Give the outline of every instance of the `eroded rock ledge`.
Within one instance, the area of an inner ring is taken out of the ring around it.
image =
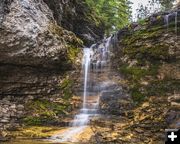
[[[48,118],[49,122],[54,119],[56,121],[61,116],[67,115],[74,108],[73,103],[68,103],[67,101],[72,98],[73,83],[76,84],[78,80],[80,71],[80,65],[82,42],[74,33],[64,29],[57,24],[49,7],[41,0],[16,0],[12,1],[4,1],[0,3],[0,11],[2,12],[0,16],[0,114],[0,124],[1,128],[0,136],[6,136],[2,130],[14,128],[19,126],[19,122],[24,123],[24,121],[28,123],[43,123],[42,119]],[[31,104],[36,102],[42,105],[38,111],[31,109]],[[56,113],[52,112],[56,109]],[[43,110],[47,113],[42,113]],[[53,103],[54,107],[51,107]],[[62,107],[58,106],[62,104]]]

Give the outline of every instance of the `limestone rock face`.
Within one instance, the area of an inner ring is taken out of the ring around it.
[[[66,73],[68,76],[72,72],[75,76],[80,73],[78,71],[74,72],[79,65],[82,42],[77,38],[75,34],[57,25],[52,12],[43,0],[4,0],[0,2],[0,100],[6,99],[6,97],[11,97],[8,106],[6,106],[2,103],[0,113],[5,113],[6,107],[10,106],[13,110],[7,113],[11,115],[1,116],[5,118],[0,122],[0,126],[3,122],[5,129],[9,127],[9,123],[13,117],[19,116],[15,113],[18,113],[21,117],[25,113],[27,98],[28,97],[36,98],[36,99],[44,97],[48,99],[55,97],[62,97],[62,91],[59,86]],[[18,103],[18,99],[22,99],[21,103]],[[68,75],[66,70],[70,71]],[[14,110],[18,112],[13,112]],[[16,103],[16,105],[12,104]]]
[[[37,66],[41,65],[48,68],[61,64],[64,59],[65,61],[64,54],[66,58],[67,51],[66,47],[65,36],[75,37],[73,34],[63,29],[59,28],[58,29],[61,33],[54,34],[58,31],[53,29],[56,25],[56,22],[55,22],[51,11],[45,3],[41,0],[37,1],[33,0],[24,0],[22,1],[18,0],[12,2],[8,7],[9,11],[2,19],[1,27],[0,32],[1,33],[0,38],[0,48],[1,52],[0,57],[0,62],[4,64],[6,63],[15,64],[28,65]]]
[[[125,84],[130,93],[135,104],[138,104],[144,101],[150,101],[150,96],[155,96],[155,98],[160,98],[165,101],[165,103],[170,105],[165,107],[164,117],[162,117],[162,121],[166,123],[166,127],[179,128],[179,116],[180,106],[178,101],[180,92],[179,89],[179,74],[180,68],[179,64],[180,46],[179,38],[180,30],[180,25],[179,21],[180,17],[180,11],[178,8],[171,11],[154,14],[148,18],[142,23],[134,23],[127,27],[121,30],[115,35],[117,40],[117,47],[115,52],[115,56],[113,64],[123,76],[126,81]],[[161,101],[159,101],[160,106],[157,107],[164,109],[162,106]],[[156,123],[156,120],[151,120],[152,123]]]
[[[85,0],[44,0],[44,1],[50,8],[53,12],[53,14],[58,24],[65,28],[66,29],[72,31],[79,37],[83,40],[85,45],[88,46],[102,39],[103,39],[104,33],[105,30],[104,30],[102,21],[98,18],[97,17],[96,13],[90,8],[88,6],[85,2]]]
[[[1,77],[0,81],[1,86],[0,91],[2,96],[9,94],[33,94],[42,93],[42,91],[46,91],[50,92],[53,88],[47,91],[46,87],[53,81],[54,85],[58,83],[57,73],[68,69],[70,70],[76,62],[76,54],[78,54],[78,48],[80,46],[80,42],[73,33],[66,30],[58,26],[54,20],[53,15],[51,11],[45,3],[41,0],[18,0],[11,2],[2,5],[1,10],[5,6],[8,12],[4,14],[1,18],[0,33],[0,69]],[[74,55],[71,54],[74,49],[77,51],[73,53]],[[73,48],[69,47],[73,44]],[[34,83],[38,83],[37,85]]]

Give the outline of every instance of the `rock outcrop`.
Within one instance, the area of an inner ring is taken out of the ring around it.
[[[92,142],[97,143],[153,143],[163,143],[165,138],[164,133],[164,129],[173,128],[180,128],[180,105],[179,101],[180,97],[179,85],[180,73],[179,57],[180,53],[180,44],[179,40],[180,26],[179,19],[180,21],[180,13],[179,9],[162,13],[154,14],[140,23],[134,23],[120,30],[120,31],[113,35],[111,41],[114,45],[113,52],[114,50],[114,57],[112,57],[112,67],[123,77],[120,79],[116,78],[119,85],[123,86],[123,90],[125,90],[130,94],[133,101],[132,106],[129,107],[127,102],[131,102],[126,93],[122,93],[123,91],[116,92],[117,87],[113,87],[114,91],[102,94],[100,101],[100,110],[105,116],[99,119],[94,119],[92,122],[92,128],[95,134],[92,138]]]
[[[5,15],[1,24],[0,34],[0,47],[1,55],[0,53],[1,85],[1,96],[10,95],[20,95],[35,94],[42,93],[41,88],[46,89],[43,85],[50,81],[55,84],[58,80],[55,75],[58,73],[62,73],[68,70],[72,70],[77,63],[78,65],[78,55],[80,51],[81,42],[73,33],[66,30],[58,26],[55,21],[53,17],[52,13],[46,4],[42,1],[28,1],[24,0],[22,1],[14,1],[8,6],[9,12]],[[47,78],[49,77],[48,73],[52,73],[51,78]],[[38,85],[40,89],[37,90]],[[29,88],[25,85],[29,85]],[[48,90],[50,94],[51,90]]]
[[[61,0],[44,0],[44,1],[50,8],[53,12],[53,14],[58,24],[62,26],[64,28],[68,30],[72,31],[79,37],[83,40],[85,45],[88,46],[89,46],[94,43],[95,43],[100,40],[103,39],[104,35],[104,25],[100,18],[97,15],[92,8],[91,8],[86,4],[85,0],[65,0],[67,1]]]
[[[41,99],[49,102],[47,104],[53,103],[58,98],[62,98],[62,101],[66,101],[72,97],[72,93],[70,93],[69,89],[73,89],[73,85],[68,85],[70,81],[75,83],[79,79],[74,76],[79,75],[79,70],[81,54],[82,42],[81,40],[77,38],[75,34],[57,25],[52,12],[48,6],[41,0],[18,0],[10,1],[0,1],[0,74],[0,114],[0,123],[5,129],[13,125],[12,122],[17,122],[27,114],[28,108],[27,103],[32,101],[35,99]],[[15,108],[20,104],[25,107],[23,111]],[[68,76],[71,76],[66,82],[65,86],[61,87],[61,85]],[[62,115],[67,110],[63,108],[58,115],[62,112]],[[28,114],[32,116],[32,112]],[[42,115],[35,115],[39,117]],[[69,91],[67,94],[66,91]]]

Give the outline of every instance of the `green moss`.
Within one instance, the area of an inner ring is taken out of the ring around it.
[[[38,139],[36,138],[40,139],[50,137],[53,135],[57,134],[61,128],[49,126],[28,126],[18,129],[18,131],[13,131],[11,134],[13,137],[25,139],[33,138]],[[35,142],[30,140],[30,142],[25,140],[26,141],[21,140],[23,141],[19,140],[21,141],[18,140],[19,143],[34,144]],[[13,144],[11,143],[15,144],[13,143],[17,143],[12,140],[12,143],[10,142],[8,143]],[[40,144],[40,142],[37,143]],[[42,143],[44,143],[43,141]]]
[[[68,45],[72,45],[76,47],[81,47],[83,45],[83,41],[81,40],[77,37],[76,36],[73,32],[65,30],[65,29],[57,25],[58,24],[51,23],[49,26],[49,31],[53,34],[59,37],[59,39],[63,40],[62,41],[67,43]]]
[[[169,50],[169,49],[168,45],[162,44],[157,44],[155,45],[149,46],[145,45],[136,47],[135,46],[131,46],[127,47],[123,50],[124,54],[126,54],[131,58],[135,58],[139,60],[146,60],[153,61],[162,60],[160,59],[164,60],[168,60],[170,58],[168,50]]]
[[[134,67],[136,66],[132,67],[129,67],[125,66],[121,68],[121,71],[123,74],[132,76],[133,79],[140,79],[140,78],[145,76],[147,72],[147,70],[143,69],[138,68],[140,67]]]
[[[141,30],[131,33],[131,35],[128,35],[125,37],[124,38],[122,41],[123,44],[128,45],[132,45],[130,44],[134,45],[135,42],[140,39],[142,40],[151,39],[155,39],[159,37],[162,33],[163,32],[161,28],[160,30],[160,27],[156,27],[156,28],[145,30]]]
[[[78,55],[80,52],[81,51],[80,48],[75,47],[72,45],[68,45],[68,57],[72,63],[75,62],[76,58],[77,60]]]
[[[158,45],[157,45],[149,47],[141,47],[140,50],[141,53],[145,55],[143,56],[146,56],[150,58],[159,59],[168,59],[169,54],[168,51],[169,48],[168,45],[166,45],[162,44],[162,45],[160,44]]]
[[[155,95],[160,96],[164,96],[168,94],[169,93],[173,93],[179,91],[180,87],[180,82],[177,80],[169,79],[166,79],[162,80],[155,80],[152,82],[151,83],[151,84],[146,87],[146,91],[148,96],[152,96]]]
[[[145,99],[145,95],[140,92],[138,88],[135,87],[130,90],[132,98],[134,102],[139,104],[141,102]]]
[[[62,89],[63,95],[63,99],[67,100],[71,98],[73,94],[72,89],[73,84],[73,80],[68,77],[67,77],[61,82],[60,87],[61,91]]]
[[[60,115],[68,113],[66,111],[70,105],[69,103],[62,104],[50,102],[50,101],[42,99],[43,100],[35,100],[27,104],[28,112],[29,110],[29,115],[23,119],[24,123],[27,125],[38,125],[45,124],[51,121],[55,121],[57,116]]]
[[[26,125],[38,125],[36,126],[41,125],[48,123],[49,121],[53,121],[53,118],[49,117],[51,118],[40,117],[36,116],[26,116],[28,117],[24,118],[24,120],[23,120]]]
[[[175,26],[174,21],[170,22],[168,28],[162,22],[162,17],[160,16],[155,18],[160,21],[154,25],[156,26],[150,24],[149,21],[143,20],[139,21],[140,25],[144,25],[141,29],[136,31],[130,29],[128,34],[123,37],[121,41],[122,51],[122,55],[125,55],[129,61],[136,60],[137,62],[135,66],[129,67],[129,64],[124,64],[119,68],[121,75],[122,73],[127,81],[126,85],[127,83],[130,92],[134,101],[138,103],[144,100],[148,96],[158,96],[167,95],[168,93],[172,93],[180,89],[179,84],[177,80],[167,79],[162,80],[158,79],[159,67],[164,63],[171,63],[175,60],[169,52],[169,43],[167,42],[170,36],[175,36]],[[164,43],[161,38],[161,37],[164,38]]]
[[[130,67],[126,64],[124,65],[123,65],[119,68],[120,72],[124,75],[131,81],[138,81],[142,78],[146,77],[144,76],[152,75],[156,75],[158,71],[158,65],[154,65],[152,66],[148,69],[143,68],[140,66],[134,66]]]
[[[128,81],[129,91],[131,94],[133,101],[137,104],[141,103],[146,97],[148,95],[146,91],[147,90],[143,91],[141,90],[144,89],[145,89],[143,85],[140,84],[142,79],[143,79],[149,76],[154,77],[157,75],[158,71],[159,65],[151,65],[148,69],[142,68],[143,67],[136,65],[138,66],[134,66],[130,67],[126,64],[125,64],[123,65],[119,68],[121,74],[123,74]]]

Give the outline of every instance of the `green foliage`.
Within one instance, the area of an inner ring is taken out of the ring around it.
[[[173,3],[175,0],[156,0],[157,2],[160,1],[159,2],[161,5],[163,9],[167,10],[172,8],[173,7]]]
[[[130,8],[130,1],[128,0],[93,0],[86,0],[86,2],[90,7],[94,8],[94,11],[101,17],[105,24],[106,33],[108,34],[114,31],[123,27],[127,24],[129,23],[131,13]]]

